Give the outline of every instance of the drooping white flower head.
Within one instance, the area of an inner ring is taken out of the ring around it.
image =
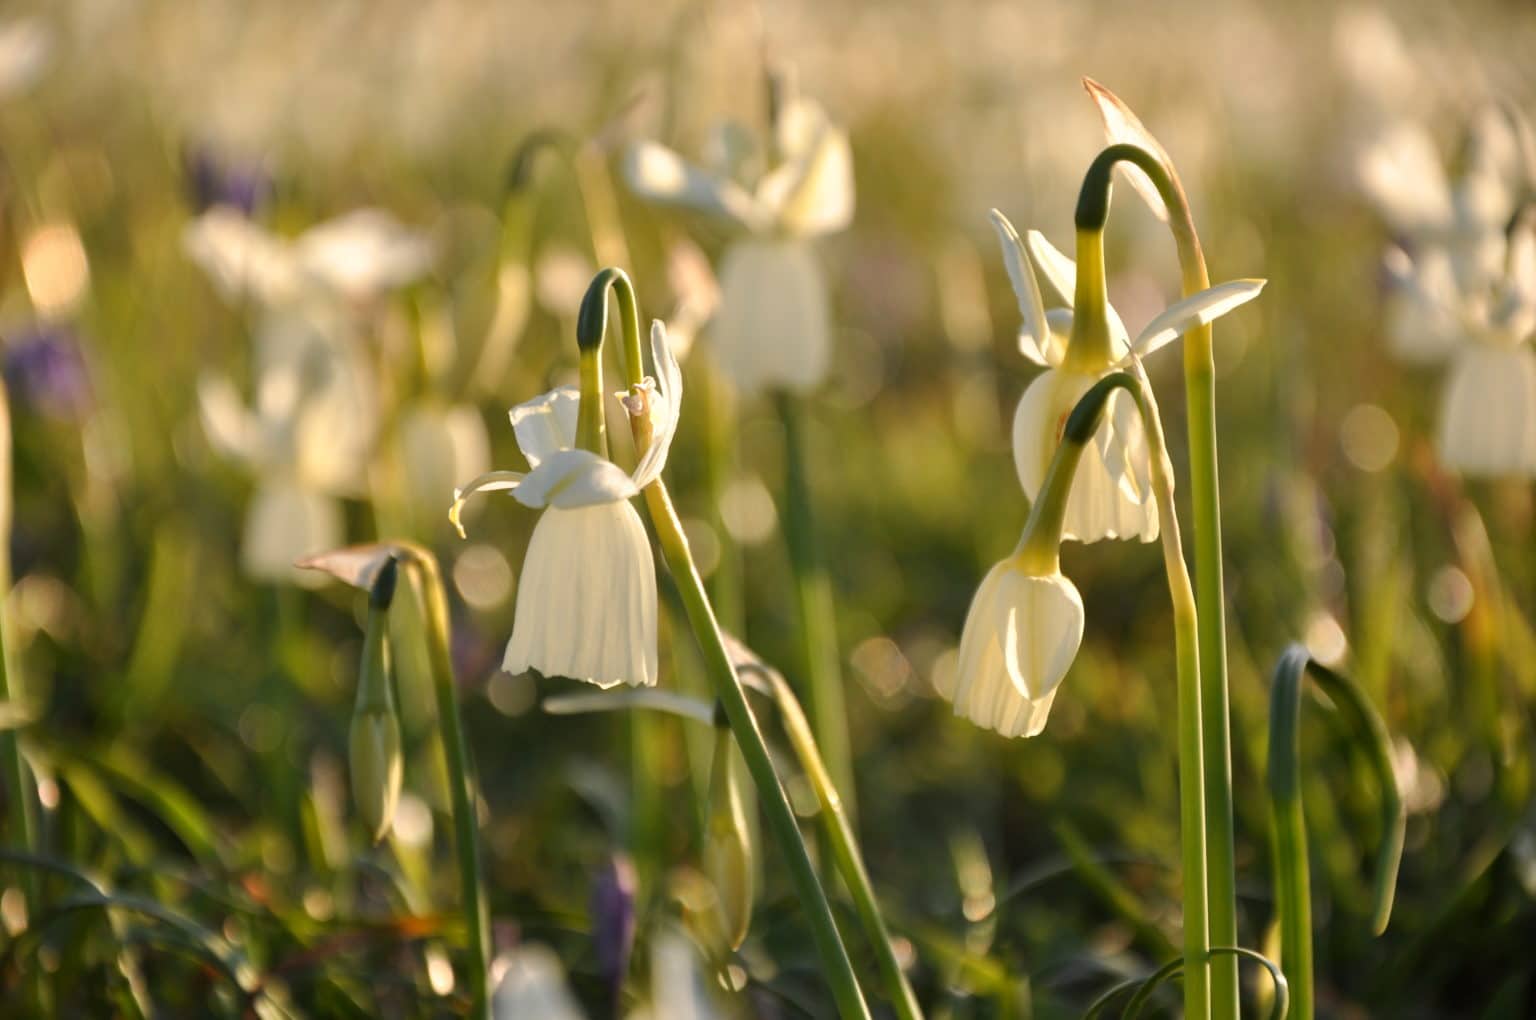
[[[1018,338],[1020,352],[1030,361],[1046,368],[1026,389],[1013,418],[1013,449],[1021,486],[1032,501],[1037,497],[1066,418],[1081,397],[1099,378],[1137,358],[1152,354],[1197,325],[1207,323],[1257,296],[1265,284],[1259,280],[1238,280],[1220,284],[1171,305],[1151,321],[1133,341],[1113,307],[1106,305],[1111,350],[1108,358],[1098,361],[1073,354],[1070,344],[1077,270],[1075,263],[1036,231],[1029,232],[1025,243],[1002,213],[993,211],[993,220],[1022,317]],[[1094,440],[1085,450],[1067,504],[1063,538],[1089,542],[1107,538],[1139,538],[1150,542],[1158,536],[1157,504],[1150,498],[1148,450],[1139,415],[1127,394],[1114,393]]]
[[[1011,556],[991,568],[973,598],[965,623],[955,671],[937,678],[938,693],[954,704],[955,714],[1007,737],[1034,736],[1043,730],[1057,689],[1079,650],[1084,628],[1084,607],[1076,587],[1059,572],[1039,573],[1029,570],[1019,556]]]
[[[624,398],[630,412],[650,415],[653,439],[631,473],[596,453],[575,447],[580,391],[564,386],[512,409],[510,416],[518,444],[531,468],[530,472],[492,471],[456,491],[450,518],[463,535],[459,517],[466,498],[479,491],[507,491],[521,504],[544,511],[531,538],[518,588],[513,631],[502,667],[510,673],[537,672],[584,680],[606,688],[618,684],[653,685],[658,677],[655,564],[643,524],[628,500],[660,477],[677,426],[682,392],[682,374],[668,346],[664,327],[658,322],[652,326],[652,352],[659,382],[649,378]]]
[[[1402,121],[1383,133],[1361,162],[1361,185],[1403,243],[1389,248],[1385,260],[1393,286],[1386,300],[1387,332],[1393,353],[1410,362],[1451,361],[1436,440],[1442,464],[1467,476],[1536,478],[1536,356],[1530,345],[1536,333],[1536,215],[1528,206],[1536,192],[1536,144],[1529,126],[1514,110],[1489,108],[1470,124],[1462,174],[1451,181],[1432,142],[1420,126]]]
[[[624,172],[630,187],[643,198],[661,205],[679,206],[704,215],[740,235],[727,248],[720,267],[720,301],[711,333],[721,369],[744,392],[780,386],[805,391],[824,380],[830,363],[830,313],[825,281],[809,240],[847,227],[854,210],[852,159],[848,137],[815,101],[797,96],[784,103],[775,120],[772,153],[775,162],[754,176],[751,170],[767,162],[751,149],[748,131],[729,124],[717,131],[710,168],[693,166],[672,150],[652,141],[636,143],[626,154]]]

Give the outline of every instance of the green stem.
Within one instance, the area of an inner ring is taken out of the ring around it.
[[[897,958],[842,800],[819,751],[814,735],[798,700],[789,684],[780,676],[770,673],[769,678],[785,732],[818,799],[823,826],[833,861],[853,899],[854,905],[876,957],[876,962],[890,1002],[901,1020],[922,1020],[922,1012],[909,981]]]
[[[415,590],[424,616],[437,711],[450,782],[457,861],[469,946],[470,1016],[480,1020],[490,1020],[489,969],[490,929],[489,905],[482,882],[482,869],[473,768],[462,729],[450,649],[450,627],[446,598],[437,562],[427,550],[402,542],[405,563],[414,569]]]
[[[1303,645],[1292,645],[1282,656],[1275,670],[1271,699],[1268,776],[1275,876],[1275,907],[1281,931],[1281,965],[1292,990],[1290,1020],[1311,1020],[1314,1010],[1312,921],[1307,829],[1301,788],[1300,735],[1301,687],[1309,673],[1345,719],[1366,752],[1381,790],[1381,842],[1378,848],[1373,893],[1372,932],[1380,935],[1390,918],[1404,838],[1405,816],[1392,765],[1390,737],[1384,724],[1359,686],[1348,678],[1316,663]]]
[[[1204,759],[1201,664],[1198,654],[1199,613],[1183,553],[1174,497],[1173,472],[1158,408],[1139,362],[1133,361],[1134,376],[1121,371],[1102,378],[1082,399],[1068,420],[1058,457],[1070,438],[1080,444],[1091,437],[1108,392],[1123,387],[1135,400],[1146,432],[1152,485],[1159,514],[1165,568],[1173,610],[1177,679],[1181,849],[1183,880],[1183,955],[1186,1020],[1204,1020],[1212,1015],[1211,947],[1207,865],[1207,798]],[[1218,1000],[1216,1016],[1221,1020],[1238,1015],[1222,1008]]]
[[[4,389],[0,387],[0,702],[11,708],[25,711],[25,693],[21,675],[12,657],[5,599],[11,588],[9,545],[13,504],[11,461],[12,450],[9,405]],[[16,728],[0,727],[0,767],[4,772],[7,820],[7,838],[10,845],[33,853],[36,849],[37,827],[32,786]],[[24,875],[22,887],[29,911],[37,909],[39,884],[33,874]]]
[[[1225,614],[1215,408],[1215,380],[1212,326],[1208,323],[1191,328],[1184,336],[1184,360],[1194,535],[1195,599],[1197,607],[1207,831],[1212,943],[1237,946],[1235,855],[1233,827],[1230,710],[1225,633]],[[1187,297],[1211,286],[1209,276],[1187,198],[1174,169],[1146,150],[1131,144],[1110,145],[1096,158],[1085,179],[1077,212],[1078,229],[1102,227],[1108,211],[1111,173],[1114,164],[1126,160],[1147,173],[1166,204],[1180,264],[1182,293]],[[1213,999],[1219,1020],[1240,1016],[1237,958],[1225,955],[1213,963]]]
[[[782,391],[776,395],[777,408],[785,431],[785,528],[800,627],[803,640],[803,667],[810,696],[811,718],[816,738],[830,765],[830,772],[850,815],[856,815],[855,785],[831,585],[818,545],[807,473],[807,450],[803,408],[797,396]]]
[[[682,528],[663,483],[658,480],[644,490],[647,506],[664,558],[677,585],[716,691],[759,794],[766,821],[785,858],[804,912],[841,1018],[869,1018],[869,1012],[833,918],[829,903],[815,872],[786,795],[777,778],[764,738],[752,713],[689,550]]]

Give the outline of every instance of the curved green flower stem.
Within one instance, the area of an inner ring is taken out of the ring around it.
[[[1274,995],[1270,1013],[1270,1020],[1286,1020],[1289,1014],[1290,991],[1287,979],[1276,964],[1258,952],[1240,947],[1219,946],[1210,949],[1210,957],[1229,956],[1236,962],[1240,958],[1245,958],[1261,964],[1268,971],[1274,986]],[[1134,996],[1128,1001],[1120,1020],[1136,1020],[1158,987],[1184,968],[1184,960],[1174,960],[1160,968],[1142,983]]]
[[[1235,861],[1232,800],[1230,708],[1226,658],[1224,593],[1215,408],[1215,380],[1212,326],[1208,323],[1193,327],[1183,335],[1194,555],[1206,791],[1211,938],[1216,944],[1237,945]],[[1116,144],[1102,151],[1086,174],[1077,212],[1078,230],[1102,226],[1107,217],[1112,169],[1117,162],[1131,162],[1151,178],[1169,211],[1169,224],[1177,249],[1183,295],[1193,295],[1211,284],[1187,197],[1174,169],[1147,150],[1133,144]],[[1213,963],[1213,1000],[1218,1018],[1239,1017],[1237,961],[1231,956]]]
[[[786,861],[840,1015],[845,1020],[870,1016],[836,925],[829,904],[802,839],[786,795],[777,778],[762,734],[750,709],[689,550],[688,544],[663,482],[658,480],[644,490],[645,501],[666,563],[678,587],[688,617],[723,708],[759,794],[766,821]]]
[[[1392,767],[1390,738],[1383,723],[1360,688],[1345,677],[1314,662],[1304,645],[1291,645],[1276,666],[1271,699],[1268,778],[1274,849],[1276,910],[1281,930],[1280,962],[1293,990],[1291,1020],[1311,1020],[1314,1008],[1310,873],[1307,846],[1307,832],[1301,789],[1299,732],[1302,680],[1309,672],[1362,739],[1381,788],[1382,842],[1378,849],[1373,894],[1373,931],[1379,935],[1389,922],[1404,837],[1405,816]]]
[[[1167,440],[1155,397],[1139,361],[1131,361],[1136,375],[1120,372],[1101,378],[1090,392],[1122,386],[1135,400],[1147,438],[1147,453],[1163,543],[1163,567],[1167,574],[1167,592],[1174,607],[1174,644],[1178,675],[1178,799],[1180,803],[1180,848],[1184,872],[1184,1016],[1207,1017],[1210,1008],[1207,970],[1209,966],[1210,926],[1209,878],[1207,874],[1207,826],[1204,771],[1204,706],[1201,697],[1200,618],[1184,555],[1174,496],[1174,466],[1167,455]],[[1236,1012],[1223,1012],[1218,1004],[1217,1017],[1236,1017]]]
[[[482,881],[482,867],[473,768],[462,729],[450,649],[450,625],[446,598],[436,558],[425,549],[410,543],[398,543],[400,562],[408,568],[425,623],[437,712],[449,776],[462,905],[468,937],[471,1007],[469,1015],[477,1020],[490,1020],[489,958],[491,945],[489,907]]]
[[[792,688],[780,675],[769,673],[768,677],[784,730],[818,799],[830,854],[852,897],[857,912],[876,957],[876,962],[890,1002],[900,1020],[922,1020],[923,1014],[906,975],[897,958],[839,792],[821,756],[812,729]]]
[[[768,825],[784,856],[801,905],[810,924],[815,944],[841,1018],[869,1018],[869,1013],[851,963],[785,793],[778,780],[763,737],[750,708],[664,482],[658,479],[643,490],[648,512],[664,558],[676,584],[720,702],[758,792]],[[610,266],[601,270],[590,284],[578,315],[578,342],[585,347],[599,343],[606,329],[608,291],[617,295],[621,320],[624,377],[631,388],[641,385],[644,377],[638,311],[633,285],[624,271]],[[629,416],[637,455],[643,454],[651,440],[651,422],[647,409]]]
[[[796,607],[803,643],[803,669],[809,689],[813,730],[830,766],[830,771],[850,816],[856,816],[855,786],[831,584],[818,545],[807,473],[807,449],[804,408],[798,396],[780,391],[774,400],[785,432],[785,531],[794,583]]]

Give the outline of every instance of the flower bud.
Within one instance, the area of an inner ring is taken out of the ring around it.
[[[375,843],[381,839],[391,826],[403,779],[403,759],[388,637],[388,611],[398,575],[395,559],[386,560],[372,586],[355,704],[349,734],[350,779],[355,807]]]
[[[752,848],[734,764],[734,748],[730,729],[718,726],[713,756],[709,797],[709,810],[703,850],[703,870],[715,888],[723,935],[730,949],[737,949],[744,940],[750,923],[754,897]]]

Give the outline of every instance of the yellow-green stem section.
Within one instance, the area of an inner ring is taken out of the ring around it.
[[[728,653],[678,519],[663,483],[658,480],[646,488],[644,496],[663,556],[676,583],[719,699],[756,787],[768,826],[784,857],[801,907],[808,921],[840,1018],[869,1018],[869,1012],[835,923],[829,904],[802,839],[786,795],[777,778],[761,732],[747,702],[741,683]]]
[[[790,557],[797,611],[803,643],[803,669],[809,689],[813,730],[830,766],[831,774],[850,815],[856,815],[856,795],[831,583],[818,546],[807,469],[807,448],[804,407],[796,395],[780,392],[776,403],[785,431],[785,531]]]
[[[606,430],[600,347],[581,350],[579,365],[579,397],[576,442],[578,447],[603,457],[607,456]]]
[[[12,708],[25,708],[25,694],[19,671],[14,668],[4,597],[9,594],[11,583],[9,553],[12,508],[11,435],[9,404],[4,389],[0,386],[0,701]],[[35,850],[37,829],[33,793],[16,728],[0,729],[0,766],[3,770],[7,808],[6,839],[12,845],[30,851]],[[29,909],[37,910],[36,895],[39,884],[31,873],[23,876],[22,887]]]
[[[1108,304],[1103,251],[1104,230],[1100,229],[1078,229],[1076,235],[1077,271],[1074,296],[1072,327],[1062,367],[1085,372],[1099,372],[1116,361],[1109,329],[1107,313]]]
[[[1198,610],[1198,636],[1205,773],[1211,942],[1216,945],[1237,946],[1235,870],[1232,800],[1230,705],[1226,663],[1225,614],[1215,408],[1215,379],[1212,326],[1208,323],[1194,327],[1184,334],[1184,366],[1194,535],[1195,599]],[[1130,143],[1106,147],[1091,166],[1078,207],[1079,230],[1107,216],[1111,169],[1116,162],[1130,162],[1145,172],[1155,185],[1169,211],[1169,227],[1176,243],[1183,295],[1190,296],[1209,287],[1209,275],[1187,197],[1174,169],[1146,150]],[[1226,953],[1213,962],[1212,993],[1216,1018],[1223,1020],[1240,1016],[1237,958]]]
[[[451,653],[448,609],[440,572],[435,558],[423,548],[402,543],[405,565],[411,567],[416,591],[426,624],[426,633],[438,717],[450,783],[456,851],[469,951],[468,983],[471,999],[469,1016],[479,1020],[491,1020],[489,977],[490,921],[488,901],[483,887],[474,774],[461,724]]]
[[[868,940],[875,952],[877,966],[889,1000],[900,1020],[922,1020],[923,1014],[906,975],[898,961],[850,822],[836,787],[820,753],[811,728],[791,687],[782,677],[773,674],[770,678],[783,727],[819,802],[820,814],[833,861],[849,891]]]

